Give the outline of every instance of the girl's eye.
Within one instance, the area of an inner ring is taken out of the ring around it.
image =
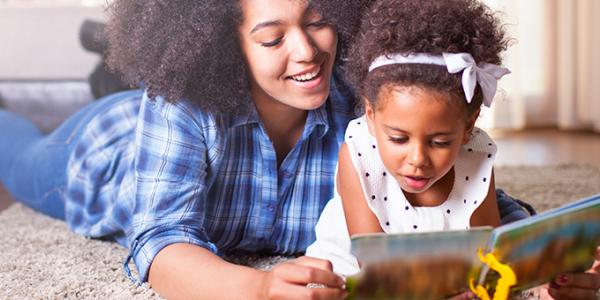
[[[431,143],[433,146],[440,147],[446,147],[450,145],[452,143],[449,141],[431,141]]]
[[[391,141],[393,143],[402,144],[408,141],[408,138],[404,137],[397,137],[389,136],[389,141]]]
[[[261,45],[263,47],[273,47],[277,45],[282,41],[282,37],[281,37],[269,42],[262,42]]]

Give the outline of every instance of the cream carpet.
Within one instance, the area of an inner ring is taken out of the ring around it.
[[[65,224],[36,213],[19,204],[15,204],[0,213],[0,299],[160,299],[160,297],[145,285],[136,286],[126,278],[122,269],[122,262],[127,253],[125,249],[112,243],[86,239],[70,232]],[[547,167],[501,167],[496,169],[496,184],[512,195],[529,202],[539,211],[558,206],[564,203],[600,193],[600,170],[594,167],[566,165]],[[251,257],[235,259],[238,262],[264,268],[283,258],[265,259]]]

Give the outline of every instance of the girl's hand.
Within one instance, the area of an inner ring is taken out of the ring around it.
[[[293,260],[276,265],[271,271],[265,273],[262,284],[260,299],[343,299],[347,294],[344,288],[345,281],[333,272],[331,263],[325,260],[303,256]],[[312,288],[306,287],[310,283],[319,285],[319,287]]]
[[[447,299],[448,300],[464,300],[477,299],[477,298],[473,292],[469,291],[462,293],[451,298]]]
[[[593,300],[600,299],[600,295],[599,291],[600,287],[600,247],[596,249],[596,260],[591,269],[584,273],[575,273],[563,274],[556,277],[554,281],[550,282],[548,290],[548,294],[554,299],[588,299]]]

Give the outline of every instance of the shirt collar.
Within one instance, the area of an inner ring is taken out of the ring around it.
[[[313,131],[317,130],[317,137],[321,138],[329,131],[329,120],[327,112],[327,106],[329,101],[329,97],[322,106],[308,112],[305,128],[302,135],[302,139],[308,138]],[[248,105],[247,109],[243,112],[234,115],[231,120],[230,127],[235,127],[253,124],[261,124],[260,119],[256,108],[254,104]]]
[[[306,122],[302,137],[304,139],[308,138],[314,131],[317,138],[321,138],[328,132],[329,128],[329,120],[327,112],[327,106],[329,101],[329,97],[319,108],[309,111]]]
[[[234,114],[231,119],[230,127],[234,127],[252,124],[256,124],[261,123],[255,106],[252,102],[248,102],[253,104],[247,105],[246,109],[241,112]],[[252,101],[249,98],[248,101]]]

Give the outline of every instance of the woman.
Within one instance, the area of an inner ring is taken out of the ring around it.
[[[301,254],[314,239],[314,226],[322,209],[331,196],[338,149],[347,123],[353,116],[353,96],[337,74],[337,68],[362,11],[372,1],[360,0],[285,1],[279,0],[209,0],[203,1],[117,0],[112,2],[108,31],[110,42],[109,63],[131,83],[142,83],[147,89],[112,95],[92,104],[70,118],[50,136],[42,136],[32,123],[0,110],[0,127],[12,129],[0,138],[0,179],[16,199],[48,215],[64,219],[74,231],[89,237],[114,240],[130,249],[129,259],[135,263],[141,281],[150,281],[151,287],[167,298],[334,299],[344,297],[343,280],[332,273],[330,262],[304,257],[278,265],[267,272],[227,263],[218,255],[235,252],[246,252],[288,255]],[[521,210],[507,209],[507,217],[521,217]],[[307,289],[306,283],[321,283],[325,288]]]

